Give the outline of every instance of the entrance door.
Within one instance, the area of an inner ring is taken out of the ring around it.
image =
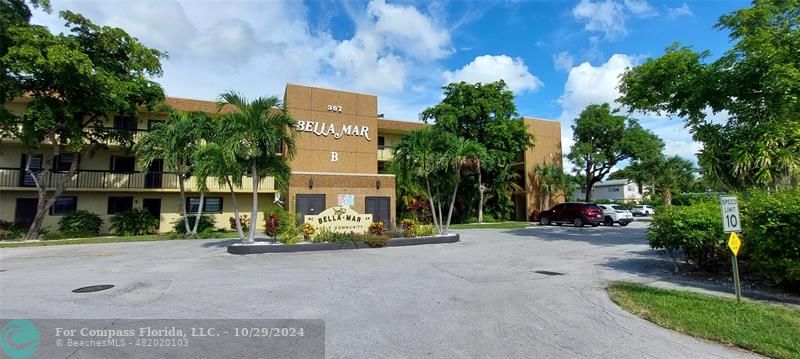
[[[145,175],[145,188],[162,188],[163,168],[163,159],[156,159],[151,162]]]
[[[390,224],[390,197],[366,197],[365,204],[366,214],[373,214],[373,221],[377,222],[379,221],[384,223],[388,227]]]
[[[38,198],[18,198],[16,201],[15,215],[14,219],[15,223],[22,226],[26,228],[30,226],[36,213],[38,202]]]
[[[142,200],[143,209],[151,213],[154,217],[160,221],[161,211],[161,198],[146,198]]]
[[[315,215],[321,213],[325,208],[325,194],[298,194],[296,197],[296,212],[300,213],[300,217],[298,219],[299,222],[304,222],[304,215]]]

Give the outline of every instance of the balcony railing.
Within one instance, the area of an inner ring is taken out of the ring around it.
[[[179,190],[179,183],[177,174],[173,172],[134,172],[124,173],[99,170],[80,170],[67,180],[66,189],[112,189],[155,190],[159,189],[174,190]],[[0,188],[35,187],[35,182],[32,176],[23,169],[15,168],[0,168]],[[42,180],[45,187],[52,188],[67,177],[67,173],[61,172],[47,171],[43,176]],[[226,186],[219,184],[216,178],[208,178],[206,182],[209,191],[216,192],[221,191],[226,192],[230,190]],[[270,177],[262,179],[259,184],[259,192],[274,192],[274,180]],[[253,187],[252,177],[243,177],[241,187],[234,187],[234,191],[241,192],[252,191]],[[198,191],[197,178],[191,177],[185,181],[185,191]]]
[[[388,161],[393,159],[394,152],[394,148],[389,146],[378,146],[378,161]]]
[[[109,127],[104,130],[113,131],[127,132],[131,133],[132,143],[137,143],[141,138],[145,134],[150,131],[146,129],[117,129]],[[119,146],[123,144],[120,141],[108,139],[105,144],[111,146]],[[17,138],[7,134],[0,133],[0,138],[13,141],[17,140]]]

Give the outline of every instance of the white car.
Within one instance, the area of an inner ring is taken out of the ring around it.
[[[622,226],[626,226],[633,221],[633,214],[628,210],[624,207],[617,205],[602,204],[598,206],[603,209],[603,213],[604,217],[603,224],[607,226],[613,226],[614,223],[618,223]]]
[[[631,213],[635,216],[639,215],[640,216],[649,216],[655,214],[655,211],[653,207],[649,205],[636,205],[631,209]]]

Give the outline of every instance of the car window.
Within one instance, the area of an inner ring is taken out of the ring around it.
[[[621,206],[611,206],[613,209],[622,211],[627,210],[625,207]]]
[[[644,207],[640,205],[637,205],[632,208],[638,209],[642,209]]]
[[[553,210],[563,210],[565,208],[565,204],[559,204],[554,207],[553,206]]]

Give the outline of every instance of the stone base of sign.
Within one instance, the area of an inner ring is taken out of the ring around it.
[[[235,254],[283,253],[303,252],[312,251],[323,251],[347,249],[353,249],[370,248],[362,242],[355,245],[351,244],[329,243],[301,243],[303,244],[285,245],[263,245],[259,244],[251,245],[231,245],[227,247],[228,253]],[[415,245],[433,244],[454,243],[461,241],[459,234],[450,234],[445,236],[432,236],[408,238],[395,238],[390,240],[386,247],[408,246]]]

